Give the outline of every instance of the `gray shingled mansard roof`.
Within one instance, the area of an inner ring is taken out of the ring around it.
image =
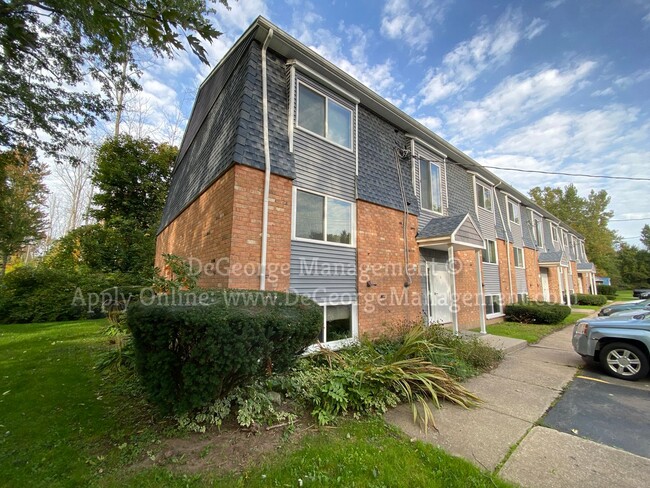
[[[273,29],[274,34],[269,44],[269,49],[288,59],[295,59],[334,84],[351,93],[358,98],[360,104],[401,129],[411,136],[421,139],[447,156],[449,160],[481,175],[481,176],[522,201],[527,206],[536,210],[546,218],[558,223],[577,236],[583,237],[545,209],[532,202],[528,197],[503,181],[499,177],[482,166],[476,161],[392,104],[350,75],[297,40],[260,15],[221,60],[201,85],[201,90],[214,77],[220,77],[219,72],[233,54],[241,52],[241,43],[247,43],[252,38],[261,43],[266,39],[269,30]],[[197,130],[190,121],[181,146],[181,156],[185,153],[196,136]],[[192,118],[196,114],[203,115],[203,108],[195,106],[201,104],[211,108],[215,100],[209,98],[212,94],[206,91],[206,96],[196,101]],[[179,166],[182,161],[178,159]],[[159,230],[163,229],[164,223]]]
[[[578,271],[582,271],[595,272],[595,266],[593,263],[587,262],[580,262],[578,263],[577,264],[577,269]]]
[[[540,252],[538,260],[540,264],[552,264],[561,263],[563,264],[568,262],[565,255],[564,251],[554,251],[550,252]]]

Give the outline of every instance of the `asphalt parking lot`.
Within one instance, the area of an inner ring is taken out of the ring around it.
[[[541,420],[541,424],[559,431],[575,435],[646,457],[650,459],[650,377],[634,382],[620,380],[603,374],[597,364],[587,364],[584,370],[580,371],[557,402]]]

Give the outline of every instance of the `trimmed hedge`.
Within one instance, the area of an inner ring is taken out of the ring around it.
[[[571,312],[571,308],[565,305],[543,302],[527,302],[525,303],[510,304],[505,307],[505,317],[507,321],[525,323],[553,324],[557,324],[563,321]]]
[[[601,306],[607,304],[607,297],[604,295],[580,294],[576,294],[575,299],[577,304],[580,305]]]
[[[158,296],[160,303],[151,304],[145,299],[130,306],[127,315],[127,324],[133,335],[136,367],[150,400],[165,413],[182,414],[208,405],[225,396],[235,388],[267,376],[272,372],[282,372],[290,368],[306,347],[316,342],[323,323],[322,308],[314,302],[301,296],[285,293],[227,290],[218,292],[186,292],[182,294]],[[197,296],[209,296],[207,300],[197,301]]]
[[[615,286],[605,285],[597,285],[597,287],[598,295],[613,296],[617,294],[618,290]]]

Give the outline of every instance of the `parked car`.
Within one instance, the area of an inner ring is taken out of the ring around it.
[[[646,299],[650,298],[650,290],[648,291],[646,291],[639,294],[639,298],[644,299]]]
[[[605,372],[612,376],[626,380],[637,380],[646,377],[650,371],[650,311],[629,311],[606,317],[601,317],[579,320],[574,327],[572,342],[574,350],[584,358],[596,360]]]
[[[609,316],[615,313],[628,311],[631,310],[641,310],[646,309],[650,310],[650,299],[641,300],[628,302],[620,304],[606,306],[601,309],[598,315],[601,316]]]
[[[650,289],[646,288],[640,288],[638,289],[634,289],[633,292],[633,296],[639,298],[648,298],[648,296],[642,296],[650,294]]]

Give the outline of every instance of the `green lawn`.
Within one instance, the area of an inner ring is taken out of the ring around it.
[[[604,307],[604,305],[571,305],[572,309],[576,309],[589,310],[597,311]]]
[[[525,340],[531,344],[536,343],[544,337],[554,332],[562,329],[574,323],[581,318],[583,318],[588,314],[577,312],[569,315],[562,323],[554,325],[534,324],[527,324],[511,322],[505,322],[487,326],[487,333],[495,335],[516,338]],[[473,329],[477,331],[480,329]]]
[[[413,442],[378,419],[359,421],[343,421],[338,427],[318,429],[295,443],[289,441],[276,453],[270,454],[265,461],[240,475],[206,472],[188,474],[160,467],[143,468],[140,464],[152,452],[158,453],[165,438],[179,435],[170,422],[159,419],[142,400],[137,389],[128,384],[104,378],[93,369],[98,353],[108,348],[106,338],[99,333],[106,322],[100,320],[62,323],[0,326],[0,471],[5,486],[297,486],[301,478],[306,486],[470,486],[483,487],[508,485],[469,464],[427,444]]]
[[[616,295],[616,301],[629,301],[636,300],[638,299],[633,296],[633,290],[619,290]]]

